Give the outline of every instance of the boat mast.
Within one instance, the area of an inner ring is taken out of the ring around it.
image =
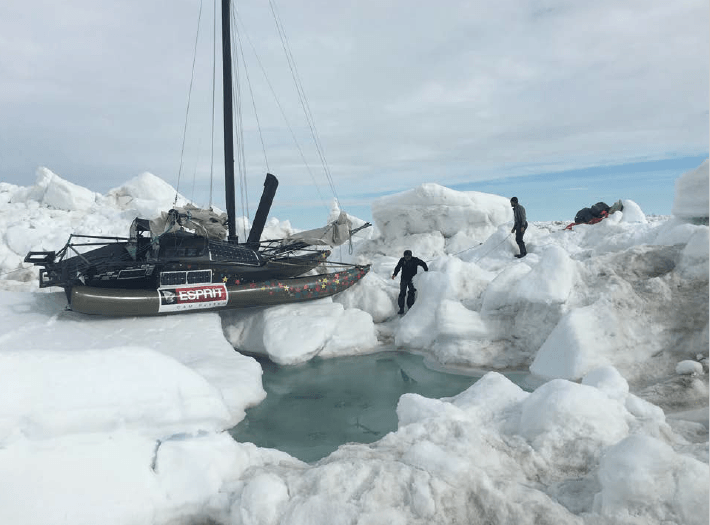
[[[225,192],[225,196],[228,220],[228,242],[239,242],[236,233],[235,206],[234,163],[233,130],[232,83],[230,17],[231,13],[230,6],[230,0],[222,0],[222,41],[223,75],[223,110],[224,144]]]

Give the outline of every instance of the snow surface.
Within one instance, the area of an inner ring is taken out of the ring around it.
[[[432,523],[551,524],[708,524],[708,226],[696,219],[708,216],[707,162],[677,180],[673,217],[647,217],[636,203],[621,196],[624,208],[598,224],[565,229],[562,222],[536,222],[529,209],[528,257],[516,259],[508,197],[453,190],[431,183],[372,203],[374,227],[358,233],[352,249],[336,249],[332,259],[373,265],[365,280],[335,298],[289,306],[144,318],[97,318],[66,311],[63,291],[37,289],[37,269],[22,262],[28,250],[59,250],[72,232],[124,236],[135,216],[151,217],[172,206],[176,190],[147,172],[102,196],[40,168],[35,185],[24,188],[0,182],[0,476],[0,523],[141,524],[223,523],[228,524],[428,524]],[[398,429],[371,445],[348,444],[311,466],[281,452],[234,441],[225,430],[244,418],[244,410],[264,399],[260,365],[246,353],[264,354],[280,364],[298,364],[314,358],[375,352],[385,344],[422,352],[448,367],[488,370],[482,379],[453,398],[431,399],[406,393],[397,404]],[[395,315],[398,282],[389,278],[404,248],[426,261],[430,271],[416,275],[417,302],[402,319]],[[530,394],[494,370],[527,369],[547,381]],[[270,239],[294,231],[289,221],[269,220],[263,236]]]

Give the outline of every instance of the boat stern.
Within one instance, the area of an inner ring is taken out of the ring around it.
[[[29,263],[35,266],[40,266],[39,273],[39,287],[42,288],[54,286],[64,286],[66,280],[61,267],[55,263],[57,255],[56,251],[30,251],[24,259],[24,263]]]

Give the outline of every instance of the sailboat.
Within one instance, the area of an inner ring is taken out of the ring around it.
[[[222,41],[225,192],[227,212],[222,214],[190,205],[172,209],[153,219],[136,218],[131,224],[128,237],[113,237],[72,234],[64,247],[57,251],[29,251],[24,260],[39,267],[39,288],[58,286],[65,290],[69,309],[80,313],[119,316],[136,316],[285,304],[306,301],[335,295],[353,286],[368,273],[370,266],[340,264],[337,271],[317,274],[316,267],[324,267],[331,252],[322,246],[333,247],[348,241],[354,232],[345,212],[324,228],[299,233],[284,239],[262,241],[261,237],[279,182],[272,173],[267,173],[261,198],[246,242],[240,242],[236,234],[233,137],[230,0],[222,0]]]

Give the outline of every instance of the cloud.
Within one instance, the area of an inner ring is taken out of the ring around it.
[[[708,143],[708,4],[691,0],[575,3],[556,1],[452,1],[441,4],[395,0],[348,3],[316,2],[281,2],[279,12],[340,198],[361,195],[364,180],[373,193],[403,190],[431,180],[446,184],[704,154]],[[191,2],[174,2],[166,13],[163,3],[131,1],[109,4],[77,0],[58,3],[10,0],[0,21],[1,71],[0,98],[0,180],[29,185],[37,165],[45,165],[72,181],[101,192],[147,170],[175,185],[182,151],[184,171],[204,190],[211,168],[212,61],[209,57],[213,19],[210,5],[204,4],[185,149],[182,143],[199,5]],[[240,32],[251,85],[240,92],[245,125],[243,148],[257,175],[252,186],[257,193],[266,167],[251,105],[256,105],[270,170],[280,174],[284,185],[309,184],[313,175],[327,189],[309,134],[268,6],[254,0],[239,3],[239,17],[248,33]],[[282,121],[281,110],[285,113],[311,168],[311,176]],[[214,171],[221,174],[221,126],[216,127]],[[257,64],[249,42],[260,52]],[[272,90],[277,94],[282,109],[275,106]],[[260,64],[270,77],[266,83]]]

